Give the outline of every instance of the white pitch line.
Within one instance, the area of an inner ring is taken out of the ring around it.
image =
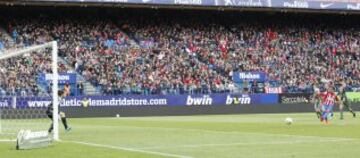
[[[333,140],[328,140],[310,141],[298,141],[300,140],[294,141],[290,141],[266,142],[257,142],[239,143],[223,143],[205,144],[195,144],[185,145],[167,146],[156,146],[152,147],[138,148],[139,149],[159,149],[178,148],[192,148],[205,147],[209,147],[226,146],[230,146],[249,145],[272,145],[289,144],[306,143],[325,142],[334,142],[345,141],[349,141],[351,140],[335,139]]]
[[[0,139],[0,142],[15,142],[17,140],[13,139]]]
[[[1,134],[0,132],[0,135],[13,135],[17,133],[6,133],[2,132]]]
[[[175,154],[167,153],[153,151],[149,151],[138,149],[126,147],[122,147],[109,145],[93,143],[88,142],[74,141],[64,141],[62,142],[67,142],[79,144],[91,146],[98,147],[113,149],[120,150],[128,151],[132,152],[136,152],[149,154],[162,156],[178,158],[191,158],[193,157],[183,155],[179,155]]]

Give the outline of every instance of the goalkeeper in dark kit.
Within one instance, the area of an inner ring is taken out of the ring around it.
[[[66,117],[65,113],[59,110],[59,115],[63,124],[65,128],[66,133],[67,132],[71,130],[71,128],[72,127],[68,126]],[[48,107],[46,111],[47,116],[52,120],[53,120],[53,103],[50,103],[48,106]],[[58,91],[59,100],[61,100],[64,96],[64,95],[63,91]],[[52,132],[53,128],[53,123],[52,123],[48,131],[50,133]]]

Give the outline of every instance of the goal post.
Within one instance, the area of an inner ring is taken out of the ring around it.
[[[53,79],[52,77],[53,83],[52,92],[53,110],[53,122],[54,140],[59,140],[59,134],[58,123],[59,117],[58,113],[59,109],[58,110],[59,105],[58,94],[58,63],[57,65],[58,57],[58,48],[57,43],[58,42],[55,41],[51,42],[52,54],[52,67]]]
[[[58,59],[58,46],[56,41],[51,41],[53,42],[50,42],[39,45],[32,46],[17,50],[13,51],[3,51],[1,55],[0,56],[0,62],[4,60],[8,60],[12,58],[15,58],[20,57],[26,54],[28,54],[31,56],[32,53],[41,51],[42,50],[49,48],[51,49],[51,56],[52,86],[51,101],[53,104],[53,119],[52,117],[53,123],[53,139],[55,140],[59,140],[59,124],[58,122],[59,118],[58,114],[59,110],[58,107],[59,103],[58,92]],[[5,129],[3,121],[5,118],[4,114],[2,114],[2,110],[5,108],[0,106],[0,135],[3,134],[7,134],[3,132],[5,131]],[[15,115],[20,115],[25,114],[20,112],[20,113]],[[25,117],[26,120],[26,116],[22,116],[21,118]],[[50,126],[50,120],[48,124],[48,125]],[[45,50],[44,53],[48,53]],[[32,109],[28,109],[29,112]],[[0,86],[0,91],[1,89],[1,84]],[[9,107],[13,105],[8,105]],[[7,68],[5,65],[5,69]],[[15,130],[19,130],[21,129],[17,129]],[[6,98],[9,99],[9,97]],[[48,129],[43,129],[46,130]]]

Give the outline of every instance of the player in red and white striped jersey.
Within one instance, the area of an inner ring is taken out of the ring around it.
[[[320,120],[326,124],[329,124],[329,120],[330,118],[333,114],[333,108],[335,105],[340,103],[340,99],[336,94],[334,91],[333,87],[328,87],[327,91],[321,94],[322,98],[322,104],[321,102],[322,110],[322,115]]]

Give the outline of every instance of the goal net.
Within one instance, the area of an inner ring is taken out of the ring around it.
[[[47,131],[53,122],[53,131],[51,133],[55,141],[59,139],[58,128],[58,106],[54,106],[59,104],[57,93],[58,89],[58,82],[57,41],[47,43],[10,51],[6,51],[0,52],[0,141],[8,141],[15,140],[18,132],[21,130],[42,131]],[[46,111],[49,105],[53,105],[53,120],[49,119],[46,113]],[[43,76],[52,76],[50,80],[43,80]]]

